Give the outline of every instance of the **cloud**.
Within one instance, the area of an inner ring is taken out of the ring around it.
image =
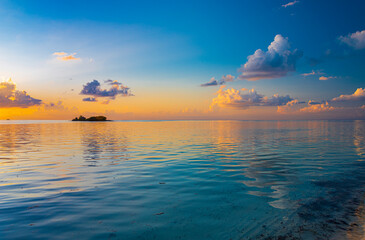
[[[317,74],[313,69],[312,72],[308,73],[306,73],[300,74],[305,77],[313,75],[316,75]]]
[[[46,103],[42,104],[44,109],[44,110],[49,111],[71,111],[71,109],[70,109],[64,105],[62,101],[57,101],[59,102],[53,103],[54,102]],[[78,109],[74,107],[75,108],[72,108],[73,111]]]
[[[288,72],[292,72],[296,70],[296,63],[298,59],[302,56],[302,52],[297,50],[290,51],[290,45],[288,41],[288,38],[284,38],[281,34],[276,35],[274,40],[269,46],[266,52],[260,49],[256,50],[254,54],[249,56],[247,61],[238,71],[242,74],[238,77],[240,80],[257,81],[255,80],[277,78],[286,76]]]
[[[229,74],[225,76],[222,76],[221,80],[223,80],[225,82],[233,82],[234,80],[234,76],[233,76]]]
[[[284,105],[280,106],[278,106],[277,111],[279,113],[285,113],[289,112],[294,111],[294,106],[304,103],[305,102],[300,102],[296,99],[292,100],[288,102]]]
[[[219,81],[221,80],[216,80],[213,76],[210,81],[206,83],[201,84],[200,86],[202,87],[215,86],[224,84],[224,82]]]
[[[63,52],[54,52],[53,55],[59,56],[63,56],[68,54],[64,52]]]
[[[310,100],[308,101],[308,105],[314,105],[321,104],[321,103],[316,101]]]
[[[69,54],[65,52],[56,52],[52,54],[55,56],[57,56],[57,59],[63,61],[78,60],[82,60],[79,58],[75,57],[76,53]]]
[[[301,112],[308,112],[312,113],[325,112],[332,111],[336,109],[328,104],[330,103],[326,102],[321,104],[309,104],[310,100],[308,103],[308,107],[301,108],[300,111]]]
[[[89,95],[93,97],[94,98],[84,98],[83,101],[86,101],[93,102],[97,101],[97,97],[106,97],[110,99],[115,99],[116,95],[125,96],[132,96],[134,95],[130,92],[130,88],[123,86],[121,82],[116,81],[108,80],[105,81],[106,84],[111,86],[110,89],[101,89],[101,85],[99,81],[98,80],[94,80],[90,82],[89,82],[84,85],[82,91],[79,93],[82,95]],[[87,99],[89,100],[84,100]]]
[[[320,70],[316,71],[312,70],[312,72],[308,73],[306,73],[300,74],[304,77],[312,76],[322,74],[324,73]]]
[[[43,101],[38,99],[33,98],[24,91],[22,91],[16,90],[16,84],[11,81],[11,78],[7,81],[1,82],[0,85],[0,107],[4,108],[11,107],[17,107],[26,108],[31,106],[40,105]]]
[[[365,100],[365,88],[357,88],[357,89],[353,94],[349,95],[341,95],[338,97],[332,99],[333,102],[339,102],[360,101]]]
[[[223,76],[222,77],[220,80],[216,80],[213,76],[209,82],[199,85],[202,87],[213,86],[222,85],[226,83],[226,82],[230,82],[234,81],[234,76],[227,74],[229,75]]]
[[[238,90],[233,88],[224,90],[224,85],[218,91],[216,97],[212,101],[210,108],[212,110],[214,106],[227,107],[242,109],[250,108],[248,107],[253,106],[277,106],[284,105],[293,100],[289,95],[283,96],[279,96],[277,93],[270,98],[263,95],[259,94],[253,89],[249,90],[245,89]]]
[[[318,78],[320,79],[318,80],[328,80],[329,78],[324,76],[322,76]]]
[[[286,8],[290,6],[292,6],[300,2],[296,0],[295,1],[287,3],[287,4],[282,5],[282,7]]]
[[[327,76],[329,77],[322,76],[318,78],[320,79],[319,80],[325,81],[331,79],[337,78],[338,77],[332,76]]]
[[[97,102],[97,99],[93,97],[89,97],[87,98],[83,98],[82,101],[91,102]]]
[[[351,47],[355,49],[364,49],[365,47],[365,30],[361,30],[363,31],[358,31],[354,33],[351,33],[346,36],[341,36],[338,38],[341,42],[346,44]]]

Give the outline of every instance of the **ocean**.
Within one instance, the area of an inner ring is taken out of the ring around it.
[[[365,219],[365,121],[121,121],[99,122],[43,121],[0,121],[0,239],[198,239],[363,239]]]

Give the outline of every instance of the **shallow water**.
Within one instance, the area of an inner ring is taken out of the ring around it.
[[[360,239],[364,236],[365,156],[365,121],[257,121],[184,121],[134,122],[0,121],[0,239]]]

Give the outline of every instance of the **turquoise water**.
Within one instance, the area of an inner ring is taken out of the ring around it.
[[[362,239],[365,220],[364,199],[365,191],[365,121],[257,121],[172,121],[150,122],[122,122],[14,121],[0,121],[0,239],[326,239]]]

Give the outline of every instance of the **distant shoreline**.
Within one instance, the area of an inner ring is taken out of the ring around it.
[[[75,118],[71,120],[73,121],[109,121],[111,120],[106,120],[108,119],[104,116],[94,116],[87,118],[81,115],[80,114],[79,118],[75,117]]]

